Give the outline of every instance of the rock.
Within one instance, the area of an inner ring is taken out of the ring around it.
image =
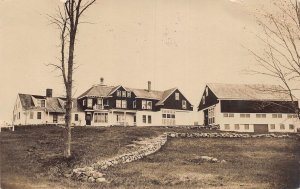
[[[71,178],[73,174],[71,173],[66,173],[63,175],[67,178]]]
[[[221,160],[220,164],[221,163],[228,163],[224,160]]]
[[[104,176],[105,175],[99,172],[96,172],[92,175],[95,179],[100,178]]]
[[[97,178],[96,181],[98,183],[106,182],[106,179],[102,177],[101,178]]]
[[[90,183],[95,182],[95,179],[93,177],[89,177],[88,180],[88,182],[92,182]]]
[[[217,158],[212,158],[211,161],[215,163],[219,161],[218,160]]]
[[[210,161],[214,158],[207,156],[201,156],[200,158],[206,161]]]

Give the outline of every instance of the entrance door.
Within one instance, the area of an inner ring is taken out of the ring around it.
[[[204,125],[207,126],[208,124],[208,109],[204,110]]]
[[[53,116],[53,123],[57,123],[58,121],[58,116],[59,115],[55,114]]]
[[[86,125],[91,125],[91,114],[87,114],[86,117]]]
[[[257,133],[268,133],[268,124],[254,124],[254,132]]]

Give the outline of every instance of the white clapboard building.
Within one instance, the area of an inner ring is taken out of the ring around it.
[[[299,125],[298,117],[295,113],[295,109],[298,108],[298,102],[296,98],[292,102],[291,98],[281,86],[277,85],[247,84],[218,84],[214,83],[206,85],[198,108],[199,120],[204,125],[218,125],[220,129],[226,131],[249,132],[256,132],[260,133],[271,132],[296,132]]]
[[[22,94],[18,94],[15,103],[13,113],[13,125],[32,125],[55,124],[65,124],[65,105],[66,99],[62,97],[52,97],[52,89],[46,89],[46,96],[40,95]],[[84,117],[84,113],[78,104],[76,99],[73,99],[72,106],[72,115],[71,113],[72,122],[71,120],[72,125],[77,126],[85,125]]]

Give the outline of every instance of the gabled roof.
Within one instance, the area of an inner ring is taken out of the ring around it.
[[[47,111],[51,112],[64,113],[65,111],[65,109],[64,109],[59,101],[60,99],[57,97],[50,97],[52,98],[47,98],[46,103],[46,107]]]
[[[225,84],[215,83],[211,83],[206,85],[215,94],[218,99],[225,99],[246,100],[282,100],[287,101],[291,100],[290,97],[285,89],[279,85],[254,84]]]
[[[128,90],[132,91],[136,96],[138,98],[152,99],[159,100],[162,98],[163,92],[164,91],[160,91],[154,90],[149,91],[145,89],[140,89],[128,88]]]
[[[33,99],[32,101],[32,96],[28,94],[18,94],[19,96],[20,101],[22,106],[25,110],[29,109],[34,106]]]
[[[155,104],[157,105],[163,105],[164,101],[167,100],[170,95],[177,90],[177,88],[173,88],[168,90],[167,90],[163,92],[161,99],[158,103]]]
[[[97,86],[93,86],[86,91],[77,98],[81,98],[85,96],[95,96],[102,97],[109,96],[109,95],[114,89],[115,91],[117,87],[118,87],[120,86],[115,87],[115,86],[95,85]]]
[[[66,98],[60,97],[49,97],[37,95],[23,94],[18,94],[21,102],[21,104],[24,110],[45,110],[48,112],[65,113],[65,110],[62,103],[63,102],[67,99]],[[33,102],[32,97],[40,99],[45,99],[46,101],[46,106],[45,108],[41,107],[36,107]],[[73,99],[73,105],[72,112],[77,112],[82,111],[82,108],[78,106],[77,101],[76,99]]]
[[[126,90],[132,92],[133,92],[137,99],[138,98],[151,99],[157,100],[159,101],[155,104],[158,105],[163,105],[164,101],[178,88],[167,89],[169,90],[161,91],[153,90],[149,91],[146,89],[142,89],[130,88],[119,85],[117,86],[109,86],[101,85],[98,85],[94,86],[89,89],[77,98],[81,98],[86,96],[95,97],[106,97],[112,95],[118,88],[122,87]]]

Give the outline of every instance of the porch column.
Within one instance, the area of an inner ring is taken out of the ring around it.
[[[112,111],[111,114],[111,118],[109,119],[110,125],[113,125],[114,115],[114,111]]]
[[[124,126],[126,126],[126,111],[124,111]]]

